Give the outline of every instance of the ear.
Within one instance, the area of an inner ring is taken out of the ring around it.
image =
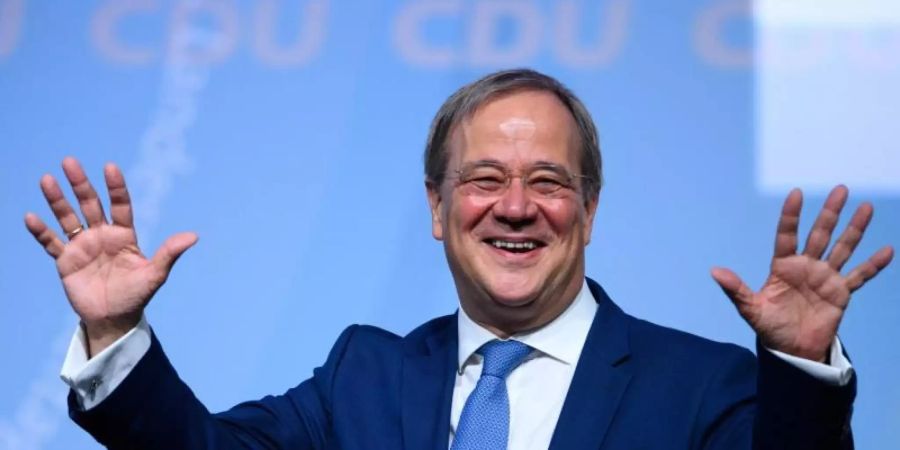
[[[593,223],[599,201],[600,194],[599,193],[594,197],[590,198],[585,201],[585,217],[583,227],[584,227],[583,231],[585,238],[585,247],[590,243],[592,234]]]
[[[432,235],[437,240],[443,240],[443,226],[441,216],[442,198],[440,190],[440,185],[431,180],[427,179],[425,181],[426,190],[432,218]]]

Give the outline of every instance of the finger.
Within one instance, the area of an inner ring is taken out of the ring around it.
[[[177,260],[185,251],[196,243],[198,239],[196,233],[187,232],[174,235],[168,238],[160,247],[154,255],[151,260],[163,276],[163,280],[168,274]]]
[[[848,189],[842,185],[837,185],[829,194],[822,209],[819,214],[807,238],[804,254],[817,259],[822,257],[831,240],[832,233],[837,223],[842,209],[846,202],[848,195]]]
[[[775,258],[789,256],[795,254],[797,249],[798,239],[797,235],[801,209],[802,205],[802,192],[795,188],[788,195],[785,200],[777,227],[774,256]]]
[[[63,170],[72,187],[80,206],[81,212],[89,226],[96,226],[106,222],[101,202],[78,161],[71,157],[66,157],[63,161]]]
[[[828,257],[827,261],[830,266],[839,272],[855,250],[873,216],[873,206],[869,203],[864,203],[858,207],[847,226],[833,247]]]
[[[66,199],[55,178],[48,174],[42,177],[40,183],[41,189],[47,201],[63,232],[67,234],[77,229],[82,226],[81,221],[72,208]]]
[[[753,291],[743,282],[739,276],[729,269],[716,267],[712,269],[711,274],[713,278],[719,285],[725,293],[738,308],[752,303],[753,295]]]
[[[124,227],[133,228],[133,215],[131,201],[122,172],[115,164],[109,163],[104,167],[104,174],[109,195],[110,201],[110,215],[113,223]]]
[[[58,258],[62,254],[65,245],[57,236],[39,217],[32,213],[27,213],[25,217],[25,224],[27,229],[42,246],[48,254],[54,258]]]
[[[885,246],[872,255],[869,259],[858,266],[851,271],[846,278],[847,287],[852,292],[863,286],[866,282],[874,277],[885,267],[889,264],[893,257],[894,252],[892,246]]]

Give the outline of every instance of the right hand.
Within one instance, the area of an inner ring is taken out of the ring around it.
[[[73,157],[63,159],[63,170],[74,192],[86,223],[82,224],[61,190],[56,180],[50,175],[44,175],[40,183],[41,189],[64,233],[72,237],[65,244],[36,214],[28,213],[25,217],[26,227],[51,257],[55,259],[58,272],[70,304],[81,320],[88,342],[88,354],[92,356],[100,352],[136,326],[151,298],[166,280],[176,260],[198,240],[196,234],[188,232],[173,235],[164,242],[152,258],[147,259],[138,248],[130,199],[121,170],[112,163],[105,165],[104,173],[109,194],[111,224],[107,221],[101,202],[80,165]]]

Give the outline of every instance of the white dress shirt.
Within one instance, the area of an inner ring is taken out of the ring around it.
[[[530,345],[534,349],[527,359],[508,376],[507,381],[510,405],[510,426],[509,449],[519,450],[548,448],[579,358],[596,311],[597,305],[585,282],[572,304],[558,317],[540,329],[511,338]],[[151,332],[148,322],[144,317],[134,329],[92,358],[88,359],[85,334],[79,325],[73,336],[61,372],[61,377],[75,393],[81,407],[87,411],[102,402],[120,384],[149,349]],[[482,345],[497,337],[473,321],[460,308],[458,316],[458,368],[452,400],[450,442],[453,436],[466,400],[474,388],[481,373],[481,356],[474,352]],[[836,338],[831,349],[831,366],[773,351],[779,357],[824,382],[834,385],[845,385],[852,376],[852,366],[843,354],[840,340]]]
[[[554,320],[537,330],[527,333],[515,335],[510,338],[529,345],[533,350],[523,363],[513,370],[506,379],[510,408],[509,437],[508,448],[527,450],[548,448],[578,361],[598,306],[585,283],[569,307]],[[460,308],[458,315],[458,367],[452,399],[450,437],[451,443],[467,398],[474,389],[482,371],[482,356],[475,353],[483,344],[499,338],[476,323]]]

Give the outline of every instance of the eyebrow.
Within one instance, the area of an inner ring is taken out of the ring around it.
[[[466,162],[461,165],[461,167],[470,166],[485,166],[508,167],[507,165],[493,158],[486,158],[477,160]],[[538,168],[561,169],[568,171],[565,166],[549,161],[543,160],[539,160],[529,165],[529,168]]]

